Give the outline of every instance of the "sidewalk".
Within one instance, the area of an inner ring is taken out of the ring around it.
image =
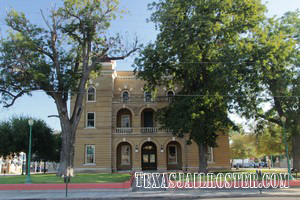
[[[131,191],[120,189],[99,189],[73,190],[69,190],[68,195],[68,199],[132,199],[145,198],[176,199],[182,199],[205,198],[228,198],[235,197],[233,198],[244,197],[300,197],[300,187],[294,187],[286,189],[263,189],[261,195],[259,189],[178,189],[158,190],[152,189],[148,191],[147,190],[131,192]],[[14,191],[2,190],[0,193],[0,199],[65,199],[65,190],[29,190],[25,191],[15,190]]]

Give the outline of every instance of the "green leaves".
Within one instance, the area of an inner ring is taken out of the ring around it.
[[[32,91],[39,90],[43,90],[47,95],[51,96],[56,103],[62,126],[64,150],[60,173],[69,167],[73,167],[73,158],[74,154],[70,153],[75,140],[76,131],[82,112],[82,105],[85,94],[86,84],[91,74],[101,70],[101,62],[124,59],[139,49],[140,46],[137,39],[130,43],[117,34],[116,36],[111,36],[106,33],[112,20],[123,11],[118,9],[118,0],[64,0],[64,5],[58,9],[52,8],[49,16],[45,16],[41,10],[41,16],[45,23],[45,27],[39,27],[29,21],[23,13],[18,13],[13,10],[7,15],[6,22],[11,29],[10,33],[8,37],[0,41],[0,74],[2,79],[0,79],[0,101],[7,107],[12,106],[17,99],[25,94],[31,94]],[[68,106],[70,96],[74,96],[74,104],[70,112]],[[69,112],[73,114],[71,116],[67,116]]]
[[[285,153],[285,147],[284,140],[283,131],[282,127],[278,126],[279,125],[269,123],[265,123],[261,134],[258,135],[258,152],[263,155],[284,155]],[[289,147],[290,151],[293,148]]]
[[[101,69],[101,62],[109,60],[123,59],[138,49],[137,39],[130,47],[128,40],[124,42],[127,46],[123,44],[123,38],[118,35],[114,36],[108,36],[106,34],[111,22],[117,15],[123,11],[119,9],[117,0],[64,0],[64,5],[56,10],[52,9],[49,16],[45,16],[41,10],[41,16],[45,23],[45,27],[40,27],[30,22],[26,17],[24,13],[19,13],[11,9],[6,18],[6,24],[11,28],[9,36],[0,41],[0,74],[6,78],[1,81],[0,90],[2,99],[6,106],[11,106],[18,95],[29,94],[28,91],[39,90],[43,90],[53,97],[53,92],[58,92],[59,97],[62,91],[68,92],[72,91],[83,92],[85,88],[83,83],[78,89],[80,81],[85,82],[90,73]]]
[[[0,123],[0,156],[6,157],[18,154],[21,152],[28,152],[29,136],[30,129],[28,123],[29,117],[13,117],[8,121],[4,121]],[[35,160],[42,161],[40,160],[48,161],[52,160],[58,161],[57,156],[59,156],[60,150],[60,138],[59,134],[53,136],[52,131],[43,120],[38,119],[34,119],[34,123],[32,129],[32,150]]]
[[[152,88],[162,85],[177,85],[181,87],[181,92],[169,106],[162,111],[160,122],[180,137],[187,133],[195,142],[212,146],[216,146],[217,131],[233,127],[233,123],[229,119],[226,112],[232,108],[233,95],[238,87],[237,82],[244,80],[236,66],[244,59],[241,49],[252,50],[254,45],[245,41],[245,36],[259,25],[265,17],[264,14],[265,8],[259,0],[244,1],[240,0],[218,0],[206,1],[198,0],[184,1],[163,0],[152,3],[149,7],[153,12],[151,19],[160,31],[155,42],[147,46],[141,53],[139,58],[135,60],[135,67],[139,77],[146,80]]]
[[[239,74],[244,76],[243,80],[238,82],[241,84],[238,94],[246,97],[247,95],[244,91],[249,91],[255,96],[262,96],[262,98],[255,98],[250,101],[236,100],[242,110],[244,115],[255,117],[261,117],[281,125],[280,120],[276,120],[282,115],[289,116],[288,118],[297,118],[294,112],[298,112],[293,109],[299,100],[298,95],[299,95],[297,86],[295,87],[294,83],[299,82],[299,68],[297,64],[298,56],[298,40],[297,36],[299,32],[299,11],[286,13],[282,18],[272,18],[265,21],[258,27],[244,40],[249,43],[240,43],[240,48],[244,50],[242,53],[244,57],[248,57],[251,62],[245,64],[244,67],[248,69],[246,72],[242,67],[238,71]],[[265,104],[270,104],[271,107],[269,111],[258,109]],[[288,126],[298,127],[297,123],[293,123]],[[251,48],[247,47],[251,44]],[[268,113],[274,113],[271,115]]]
[[[259,153],[257,153],[257,148],[255,135],[250,133],[251,134],[246,134],[236,133],[238,134],[231,133],[230,138],[231,142],[230,143],[230,154],[232,159],[237,159],[254,158],[262,155]]]

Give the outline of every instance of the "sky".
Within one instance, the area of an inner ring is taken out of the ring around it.
[[[110,31],[111,34],[118,33],[129,36],[129,39],[135,35],[139,38],[139,41],[145,45],[150,42],[155,40],[155,38],[158,32],[156,31],[153,23],[147,23],[146,19],[150,17],[151,11],[147,10],[147,5],[153,1],[151,0],[120,0],[120,6],[128,11],[128,14],[124,15],[122,19],[116,19],[112,24]],[[31,97],[25,96],[17,100],[13,106],[9,108],[4,108],[0,104],[0,121],[7,120],[13,116],[17,116],[24,115],[43,119],[53,130],[61,130],[59,119],[54,117],[48,118],[49,115],[57,115],[57,112],[55,104],[53,100],[41,91],[35,91]],[[29,19],[36,24],[43,25],[43,21],[40,12],[41,8],[45,13],[52,6],[59,6],[62,2],[59,0],[0,0],[0,34],[5,37],[7,29],[4,22],[6,11],[12,8],[18,11],[24,12]],[[300,0],[262,0],[263,3],[267,3],[268,12],[266,16],[271,17],[275,15],[280,16],[289,11],[294,11],[300,7]],[[117,70],[133,70],[132,66],[135,55],[123,61],[117,61]],[[238,123],[245,123],[245,120],[231,114],[231,118]]]

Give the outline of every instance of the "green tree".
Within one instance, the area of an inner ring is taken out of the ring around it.
[[[61,147],[61,133],[57,133],[57,134],[52,132],[52,133],[46,140],[46,137],[45,136],[42,140],[38,140],[37,151],[34,156],[34,160],[38,161],[42,161],[44,162],[48,161],[55,162],[59,162]],[[46,142],[48,142],[51,147],[51,148],[46,151],[44,149],[43,144]]]
[[[245,42],[241,43],[239,49],[244,49],[240,53],[236,53],[237,57],[243,58],[244,64],[239,66],[238,73],[243,77],[240,82],[241,84],[237,92],[238,97],[236,100],[239,106],[238,110],[245,116],[249,118],[252,117],[256,119],[263,119],[276,124],[282,127],[281,117],[285,116],[287,130],[292,139],[293,147],[293,158],[294,168],[300,169],[300,136],[299,132],[300,126],[300,108],[299,104],[300,100],[300,87],[299,64],[300,19],[299,17],[300,11],[286,13],[283,17],[277,18],[271,18],[265,21],[250,35],[244,38]]]
[[[275,124],[267,123],[257,136],[257,140],[258,142],[257,146],[257,150],[260,154],[269,156],[272,155],[276,156],[285,155],[285,145],[284,143],[282,127]],[[291,147],[290,150],[291,152]]]
[[[33,24],[27,19],[24,13],[19,13],[13,10],[9,12],[6,18],[6,23],[11,29],[7,38],[2,39],[0,45],[0,90],[5,107],[11,106],[20,97],[24,95],[31,95],[32,91],[41,90],[54,99],[58,112],[62,130],[62,149],[60,159],[60,166],[58,175],[63,175],[68,167],[73,167],[74,153],[74,147],[76,131],[83,110],[82,106],[85,93],[85,88],[90,75],[94,72],[100,72],[102,62],[121,59],[127,57],[138,49],[138,46],[136,38],[131,44],[127,41],[123,42],[122,37],[118,35],[114,37],[106,34],[112,20],[116,18],[116,14],[123,12],[118,8],[119,0],[63,0],[63,6],[56,9],[52,9],[49,17],[44,15],[41,10],[41,17],[43,18],[47,28]],[[74,104],[70,111],[67,105],[71,95],[74,99]]]
[[[149,90],[153,89],[157,86],[166,85],[171,88],[176,85],[180,86],[181,90],[180,94],[177,94],[173,102],[164,110],[160,121],[167,128],[173,131],[173,134],[180,136],[187,134],[197,144],[199,151],[199,171],[203,172],[207,172],[207,160],[206,158],[207,146],[216,147],[217,130],[223,131],[233,125],[227,115],[229,104],[232,100],[231,94],[234,89],[233,81],[238,74],[231,70],[238,58],[233,54],[242,36],[258,25],[258,24],[264,17],[265,7],[261,4],[260,0],[251,0],[247,1],[239,0],[193,0],[187,1],[161,0],[151,4],[150,7],[154,12],[151,17],[151,21],[155,23],[160,32],[153,44],[149,44],[142,52],[139,57],[135,62],[136,69],[139,77],[147,81]]]
[[[21,152],[25,152],[28,157],[29,143],[29,135],[30,131],[28,123],[29,117],[13,117],[8,121],[4,121],[0,123],[0,137],[1,141],[0,150],[0,156],[7,157],[17,155]],[[34,123],[32,127],[32,153],[34,160],[39,161],[57,161],[57,153],[54,152],[60,152],[60,145],[57,145],[57,136],[52,134],[52,131],[43,120],[38,119],[34,119]]]
[[[0,156],[2,156],[5,158],[10,155],[14,153],[15,145],[10,142],[14,140],[14,137],[12,133],[11,134],[12,129],[11,128],[11,124],[8,122],[3,122],[1,123],[0,124]]]
[[[256,142],[256,138],[254,134],[239,133],[234,131],[230,133],[230,148],[231,158],[234,159],[243,159],[243,161],[247,158],[253,158],[257,157],[257,153],[256,148],[257,147]]]

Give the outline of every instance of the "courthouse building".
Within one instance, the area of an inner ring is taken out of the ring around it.
[[[172,133],[160,128],[160,124],[155,120],[157,110],[168,105],[174,95],[179,92],[179,88],[174,88],[160,87],[155,97],[150,93],[144,91],[144,87],[145,81],[137,79],[132,71],[116,71],[116,62],[108,62],[103,64],[101,75],[89,81],[87,88],[84,104],[84,108],[80,122],[77,131],[75,147],[75,154],[74,167],[76,171],[83,172],[100,172],[131,171],[150,170],[165,171],[169,170],[174,171],[180,170],[187,171],[197,171],[199,163],[198,160],[198,149],[196,143],[187,144],[187,138],[180,138],[172,135]],[[209,169],[230,169],[229,143],[227,134],[220,133],[217,143],[219,147],[213,148],[209,148],[208,157],[208,165]]]

